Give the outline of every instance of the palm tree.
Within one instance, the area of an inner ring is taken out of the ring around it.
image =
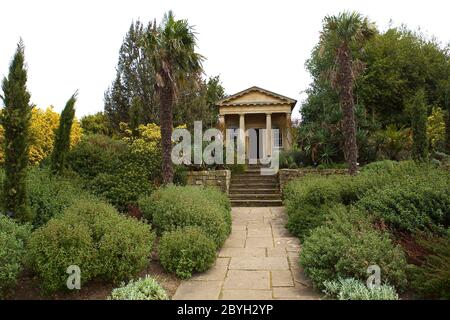
[[[356,77],[362,72],[364,66],[361,61],[353,57],[353,50],[360,50],[368,39],[369,40],[376,32],[375,26],[369,22],[367,18],[355,12],[345,12],[335,16],[325,16],[323,23],[323,28],[320,39],[320,50],[321,54],[331,54],[333,59],[333,63],[326,75],[333,88],[337,90],[340,99],[343,116],[343,128],[345,139],[344,152],[349,168],[349,173],[353,175],[357,173],[357,165],[358,151],[356,141],[356,125],[355,121],[353,88]]]
[[[160,117],[162,152],[162,164],[163,184],[173,183],[173,171],[171,159],[171,153],[172,143],[171,139],[173,127],[172,109],[177,97],[178,88],[189,75],[202,72],[202,62],[204,58],[199,54],[195,52],[196,42],[196,37],[192,27],[189,25],[187,20],[175,20],[174,14],[170,11],[165,15],[161,24],[157,26],[155,21],[150,31],[144,40],[144,46],[155,72],[156,80],[155,86],[160,106]]]

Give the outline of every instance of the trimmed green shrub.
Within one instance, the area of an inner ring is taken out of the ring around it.
[[[320,226],[326,221],[326,218],[331,208],[329,205],[314,206],[310,205],[304,205],[296,210],[291,212],[286,227],[290,232],[292,234],[298,237],[302,241],[309,235],[311,231]]]
[[[376,217],[382,219],[394,228],[411,232],[419,230],[435,230],[444,228],[450,226],[450,177],[449,173],[435,168],[423,167],[424,173],[399,177],[397,181],[386,186],[382,189],[369,192],[357,203],[357,205]]]
[[[96,256],[96,252],[89,228],[83,224],[69,224],[62,218],[53,218],[45,225],[34,232],[31,237],[28,248],[30,262],[34,271],[42,278],[44,291],[51,292],[64,288],[68,275],[66,271],[69,266],[76,265],[80,267],[81,271],[81,280],[82,284],[93,278],[97,273]]]
[[[80,199],[92,199],[92,196],[82,189],[80,182],[76,180],[76,177],[66,178],[58,176],[52,175],[49,170],[38,168],[34,168],[28,172],[27,180],[29,191],[29,202],[34,215],[33,225],[35,228],[44,224],[52,218],[62,214],[64,210]]]
[[[205,271],[212,266],[216,258],[216,248],[215,244],[209,237],[204,234],[202,230],[196,227],[184,227],[186,228],[164,233],[160,240],[159,249],[159,254],[161,265],[169,272],[173,272],[178,276],[183,279],[191,277],[193,272],[200,272]]]
[[[413,266],[411,272],[412,273],[410,285],[413,290],[421,297],[425,298],[450,299],[450,236],[434,241],[425,241],[421,242],[431,254],[426,257],[424,263],[420,266]]]
[[[147,264],[151,255],[152,246],[155,236],[150,230],[149,226],[132,218],[121,216],[112,206],[102,202],[86,201],[81,201],[74,204],[66,210],[62,216],[52,219],[45,225],[35,231],[32,235],[28,246],[29,252],[30,264],[43,281],[43,286],[46,291],[51,292],[65,287],[67,277],[66,270],[71,265],[78,265],[81,270],[81,279],[83,283],[95,277],[116,281],[127,279],[143,269]]]
[[[97,174],[104,172],[112,172],[117,166],[118,156],[126,153],[128,148],[126,143],[120,140],[116,140],[104,135],[97,134],[84,136],[82,140],[70,151],[67,157],[67,161],[72,169],[84,178],[90,179],[94,178]]]
[[[406,267],[406,260],[403,252],[398,246],[394,246],[386,233],[375,231],[364,214],[354,209],[348,211],[342,207],[337,207],[332,210],[326,224],[313,230],[308,238],[304,241],[300,255],[300,263],[303,267],[306,275],[310,277],[316,287],[323,289],[323,282],[334,280],[340,277],[345,278],[351,277],[362,280],[367,279],[367,267],[371,265],[378,265],[381,269],[381,278],[400,289],[404,288],[406,281],[405,271]]]
[[[389,285],[384,284],[379,287],[369,288],[361,281],[353,278],[349,278],[345,279],[340,278],[337,280],[329,281],[325,281],[324,284],[325,289],[323,290],[326,295],[330,297],[336,298],[339,300],[398,300],[398,295],[393,287]]]
[[[132,280],[127,284],[123,283],[121,287],[113,289],[110,297],[107,298],[110,300],[168,300],[167,294],[158,282],[153,278],[147,275],[145,278],[141,278],[137,280]]]
[[[16,280],[23,267],[23,265],[25,254],[25,247],[30,235],[30,231],[31,227],[28,225],[20,225],[10,218],[0,213],[0,298],[6,289],[13,287],[16,283]]]
[[[116,140],[100,135],[93,135],[86,138],[69,153],[68,161],[74,171],[84,178],[85,184],[95,195],[105,198],[118,209],[121,211],[127,211],[130,205],[136,205],[138,198],[143,195],[149,195],[154,189],[154,185],[161,179],[160,174],[161,153],[159,145],[154,142],[147,141],[144,139],[135,139],[127,138],[128,143],[121,140]]]
[[[170,185],[154,192],[150,197],[147,208],[143,213],[146,218],[152,218],[153,223],[160,234],[167,231],[171,231],[188,226],[196,226],[203,230],[205,234],[213,240],[217,247],[221,246],[231,231],[231,219],[229,203],[219,191],[211,188],[205,188],[194,186],[176,186]],[[151,212],[151,217],[147,216],[147,212]]]

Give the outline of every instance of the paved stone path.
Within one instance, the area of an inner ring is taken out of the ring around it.
[[[241,299],[256,300],[285,299],[320,299],[320,294],[313,290],[310,282],[305,276],[298,264],[298,258],[300,247],[298,239],[290,235],[284,227],[287,218],[283,207],[234,207],[232,211],[233,225],[231,234],[220,251],[215,265],[205,273],[198,274],[189,280],[181,283],[173,297],[174,300],[184,300],[198,299],[211,300],[224,299],[237,300]]]

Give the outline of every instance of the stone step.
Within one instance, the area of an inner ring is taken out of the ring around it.
[[[255,172],[248,172],[237,174],[232,175],[232,178],[237,177],[270,177],[276,179],[278,179],[278,176],[275,174],[270,175],[268,174],[263,174],[259,171]]]
[[[249,181],[256,182],[260,181],[277,183],[278,181],[279,180],[275,177],[271,176],[233,176],[231,179],[231,183],[241,181]]]
[[[277,193],[277,194],[281,191],[277,188],[250,188],[252,187],[246,188],[235,188],[232,186],[231,185],[229,192],[230,196],[232,194],[241,194],[245,193],[250,194],[272,194]]]
[[[232,200],[245,199],[252,200],[261,199],[265,200],[264,199],[270,200],[271,199],[281,199],[281,195],[279,193],[269,194],[252,194],[245,193],[241,194],[229,194],[229,198]]]
[[[278,189],[279,187],[278,183],[264,182],[254,182],[238,181],[240,182],[235,182],[230,184],[230,189],[250,189],[259,188],[270,189],[268,188],[274,189],[274,188]]]
[[[261,200],[257,199],[259,200],[230,200],[232,206],[235,207],[264,207],[281,206],[283,205],[281,200]]]

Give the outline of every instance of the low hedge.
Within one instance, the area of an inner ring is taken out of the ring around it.
[[[200,272],[205,271],[212,266],[216,258],[216,247],[214,242],[200,229],[196,227],[187,227],[173,231],[164,233],[160,240],[159,249],[159,255],[161,264],[166,271],[174,273],[181,278],[187,278],[191,277],[193,272]]]
[[[141,210],[142,210],[144,217],[153,222],[159,234],[188,226],[194,226],[200,228],[209,237],[215,242],[216,248],[220,247],[231,232],[231,215],[229,202],[221,192],[212,188],[206,188],[194,186],[176,186],[172,185],[160,189],[154,192]]]
[[[0,298],[5,291],[15,285],[17,277],[22,269],[26,251],[25,248],[31,232],[31,226],[27,225],[20,225],[10,218],[1,213],[0,214]]]
[[[325,224],[313,230],[308,238],[304,241],[300,255],[300,263],[303,267],[306,275],[310,277],[317,288],[323,289],[325,281],[330,281],[340,278],[355,278],[363,281],[367,280],[367,267],[371,265],[378,265],[381,269],[381,279],[402,290],[406,283],[406,261],[403,251],[392,243],[387,234],[373,229],[365,214],[354,209],[349,209],[337,206],[330,214]]]
[[[48,223],[35,231],[31,236],[28,247],[30,264],[34,270],[43,280],[43,286],[46,291],[50,292],[65,288],[68,275],[65,270],[71,265],[78,265],[81,270],[81,280],[83,284],[96,276],[106,280],[118,281],[127,279],[143,269],[147,264],[151,255],[152,245],[155,237],[147,224],[121,215],[110,205],[105,203],[92,201],[81,201],[72,205],[59,217],[51,219]]]
[[[419,174],[399,177],[397,181],[386,186],[382,189],[369,192],[358,201],[357,205],[376,217],[383,220],[395,229],[404,231],[413,232],[420,230],[442,231],[450,225],[450,174],[444,170],[425,168],[423,173]]]

